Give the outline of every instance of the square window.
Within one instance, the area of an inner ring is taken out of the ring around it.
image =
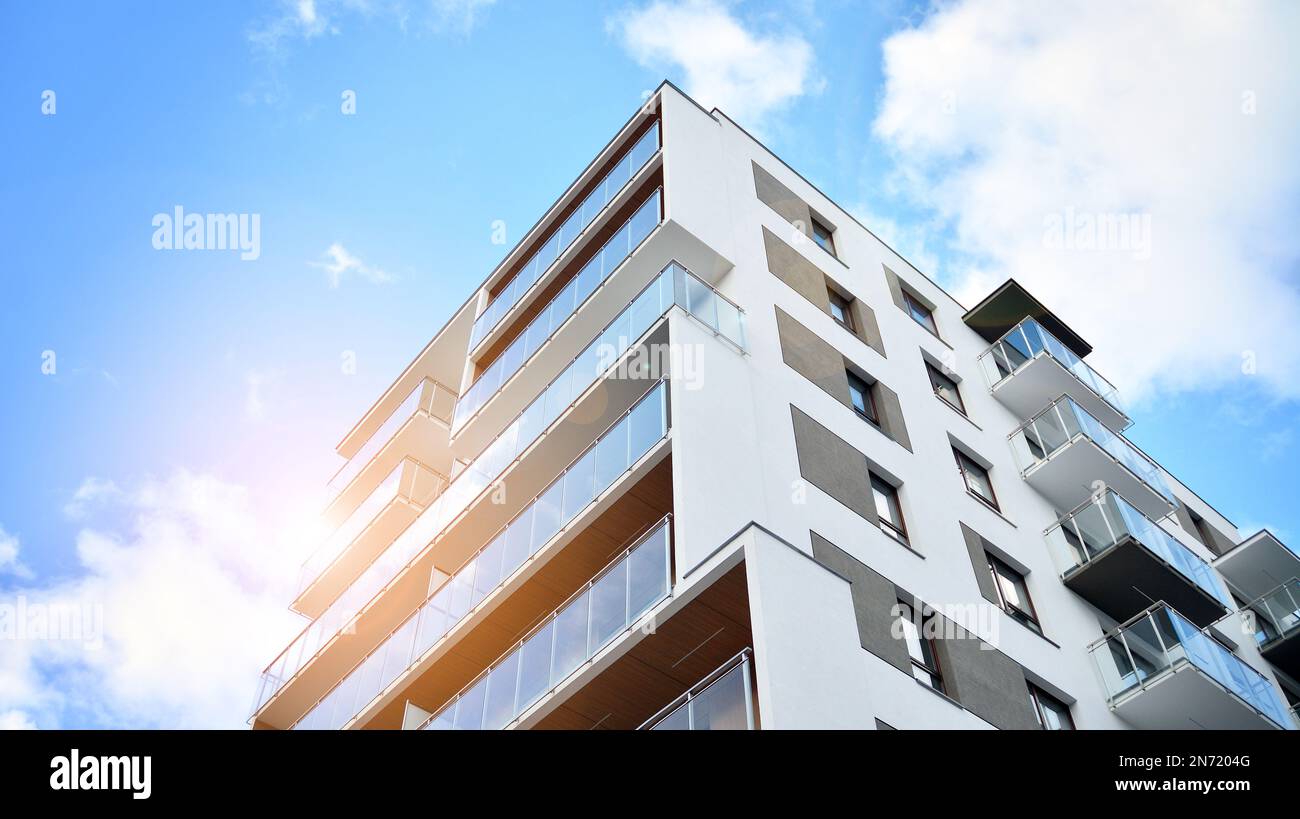
[[[965,415],[964,405],[959,391],[957,382],[947,376],[934,366],[927,362],[926,366],[932,388],[937,396],[958,411]]]
[[[832,289],[828,291],[829,310],[835,320],[851,332],[855,331],[852,313],[850,308],[851,300]]]
[[[833,238],[833,232],[827,227],[814,217],[811,221],[812,237],[817,244],[833,256],[836,256]]]
[[[908,313],[916,322],[933,334],[938,336],[937,327],[931,309],[922,303],[907,290],[902,290],[902,297]]]
[[[999,604],[1008,615],[1035,631],[1041,633],[1035,610],[1029,594],[1024,575],[992,555],[988,555],[988,568],[993,578],[999,600]]]
[[[873,393],[873,385],[866,383],[863,379],[851,372],[846,371],[850,399],[854,410],[863,418],[875,426],[880,426]]]
[[[1068,705],[1034,685],[1030,684],[1029,689],[1031,700],[1040,726],[1045,730],[1075,730],[1075,726],[1071,718]]]
[[[954,447],[953,452],[961,475],[968,491],[996,511],[1000,510],[991,481],[988,470],[984,467],[959,450]]]
[[[869,473],[874,503],[880,528],[886,534],[903,544],[908,545],[906,528],[896,488],[878,476]]]

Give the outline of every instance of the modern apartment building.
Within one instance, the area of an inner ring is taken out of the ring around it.
[[[503,729],[934,728],[1293,728],[1300,695],[1300,558],[1266,531],[1243,538],[1233,524],[1123,436],[1130,420],[1112,385],[1086,362],[1091,345],[1013,279],[967,310],[721,112],[708,112],[668,83],[654,93],[337,445],[345,464],[331,482],[333,536],[306,562],[295,608],[306,628],[264,671],[250,722],[257,728]]]

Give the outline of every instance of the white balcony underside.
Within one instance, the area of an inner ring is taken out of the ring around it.
[[[1041,354],[1028,361],[1014,373],[1000,381],[992,390],[994,397],[1021,419],[1032,417],[1061,395],[1069,395],[1084,409],[1112,431],[1123,431],[1130,423],[1128,418],[1099,396],[1049,355]]]
[[[1278,726],[1219,685],[1191,664],[1184,664],[1156,680],[1143,690],[1125,695],[1114,708],[1116,714],[1136,728],[1155,730],[1277,730]]]
[[[1063,512],[1072,510],[1095,493],[1099,481],[1129,501],[1133,506],[1153,520],[1158,520],[1170,512],[1171,508],[1168,500],[1086,437],[1078,436],[1072,442],[1060,448],[1048,458],[1027,470],[1024,476],[1028,483]]]

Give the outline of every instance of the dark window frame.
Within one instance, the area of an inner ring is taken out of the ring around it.
[[[835,289],[828,286],[828,308],[833,319],[843,327],[853,333],[857,332],[851,308],[853,299],[845,296]],[[837,310],[841,314],[837,316]]]
[[[887,535],[910,548],[906,522],[902,509],[897,487],[875,474],[869,471],[868,474],[872,492],[873,509],[875,503],[877,490],[884,496],[892,514],[898,521],[887,520],[880,516],[877,509],[877,522],[880,529]]]
[[[874,393],[875,385],[847,368],[846,375],[850,396],[850,404],[855,413],[878,429],[882,429],[879,412]],[[864,408],[859,408],[853,401],[854,391],[863,396]]]
[[[1011,617],[1041,635],[1042,629],[1033,600],[1028,588],[1026,576],[996,556],[986,552],[987,567],[992,576],[1000,608]],[[1003,574],[1007,575],[1006,579],[1014,584],[1018,585],[1028,610],[1011,602],[1007,598],[1002,585]]]
[[[963,415],[967,414],[960,391],[958,382],[943,373],[935,366],[926,360],[925,364],[933,391],[938,398]],[[935,379],[940,379],[950,385],[957,399],[956,404],[943,395]]]
[[[908,315],[919,325],[935,336],[939,337],[937,325],[932,309],[921,302],[919,298],[905,288],[900,288],[902,296]],[[924,318],[918,317],[918,313],[922,314]]]
[[[989,469],[980,464],[967,454],[955,446],[953,448],[954,457],[965,487],[968,493],[982,502],[996,512],[1001,513],[1000,508]],[[967,474],[967,463],[982,473],[989,490],[990,498],[986,498],[978,491],[972,487],[971,482]]]
[[[1041,730],[1077,730],[1069,705],[1037,686],[1027,681],[1032,706]],[[1064,725],[1057,729],[1048,728],[1042,701],[1045,699],[1058,707],[1053,713],[1064,716]]]
[[[835,247],[834,238],[834,231],[815,216],[810,216],[810,225],[811,237],[816,244],[831,255],[838,259]]]
[[[922,616],[918,619],[916,615],[916,606],[906,600],[898,599],[896,604],[903,609],[898,618],[906,623],[904,641],[907,647],[913,677],[918,683],[946,696],[946,686],[942,666],[934,640],[926,634],[935,616],[933,612],[927,615],[922,606]],[[906,636],[906,628],[908,624],[916,633],[916,642],[922,657],[917,657],[913,652],[911,643]],[[918,672],[924,675],[926,679],[922,679]]]

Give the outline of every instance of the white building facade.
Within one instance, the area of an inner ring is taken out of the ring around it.
[[[1122,436],[1130,421],[1114,388],[1085,362],[1090,345],[1012,279],[968,311],[734,123],[665,83],[638,111],[339,444],[342,466],[326,514],[336,531],[306,563],[295,609],[306,617],[304,632],[266,668],[250,722],[274,729],[998,728],[1293,728],[1300,695],[1300,559],[1266,531],[1249,537]]]

